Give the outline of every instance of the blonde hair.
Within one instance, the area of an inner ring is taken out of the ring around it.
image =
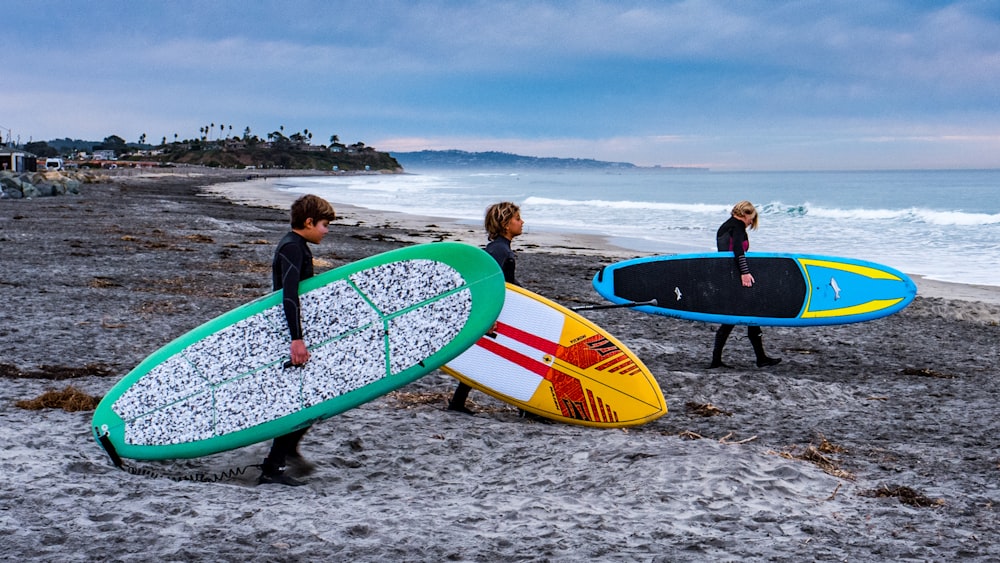
[[[754,205],[750,201],[744,200],[736,204],[733,208],[731,214],[735,217],[742,219],[748,216],[752,215],[753,217],[750,227],[752,230],[756,230],[758,226],[759,215]]]
[[[501,202],[490,205],[487,209],[485,215],[484,225],[488,235],[488,240],[493,240],[505,235],[508,223],[519,213],[519,206],[511,202]]]

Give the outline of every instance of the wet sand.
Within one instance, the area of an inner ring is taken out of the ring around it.
[[[477,392],[471,395],[474,417],[443,410],[455,381],[438,371],[389,396],[320,423],[306,436],[302,451],[319,466],[301,488],[254,485],[265,443],[192,461],[129,462],[139,475],[116,469],[89,435],[90,411],[20,409],[15,403],[70,386],[99,397],[150,352],[208,319],[268,292],[272,246],[288,228],[284,209],[232,202],[200,186],[241,179],[240,173],[188,172],[177,175],[132,175],[82,187],[80,195],[0,202],[0,351],[0,414],[5,444],[0,461],[7,483],[0,491],[0,549],[10,560],[233,561],[260,560],[566,561],[843,560],[995,560],[1000,557],[997,510],[1000,462],[997,452],[1000,345],[1000,289],[920,281],[917,301],[897,315],[865,323],[830,327],[765,329],[765,345],[783,363],[758,370],[742,328],[734,331],[725,356],[732,369],[707,370],[715,326],[616,310],[585,313],[639,354],[659,380],[671,412],[642,427],[610,431],[521,420],[514,409]],[[568,306],[602,302],[589,281],[601,264],[636,255],[597,238],[529,232],[517,240],[519,278],[527,288]],[[432,219],[338,207],[342,215],[315,254],[320,271],[410,243],[453,239],[482,245],[481,229]],[[240,202],[238,184],[222,190]]]

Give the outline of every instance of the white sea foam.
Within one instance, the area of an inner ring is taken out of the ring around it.
[[[869,209],[857,208],[851,209],[819,207],[807,203],[800,205],[785,205],[781,203],[772,203],[763,207],[762,215],[777,214],[809,216],[842,220],[869,221],[893,221],[919,223],[934,225],[957,225],[961,226],[994,225],[1000,224],[1000,213],[992,214],[918,208],[894,209]]]
[[[1000,184],[1000,171],[958,171],[786,173],[714,173],[567,171],[433,171],[419,174],[292,178],[275,185],[298,192],[315,192],[335,202],[374,209],[448,218],[478,225],[488,204],[506,199],[521,204],[527,238],[533,230],[596,234],[638,251],[665,253],[714,251],[715,228],[727,218],[733,203],[747,198],[758,206],[761,217],[759,230],[751,233],[752,250],[825,254],[871,260],[930,279],[973,284],[1000,285],[993,258],[1000,235],[1000,200],[995,192]]]

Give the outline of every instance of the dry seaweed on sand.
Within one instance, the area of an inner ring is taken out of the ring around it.
[[[719,415],[732,416],[732,412],[722,410],[710,403],[702,404],[691,402],[687,402],[685,405],[686,409],[689,414],[705,417],[717,416]]]
[[[721,444],[730,445],[739,445],[748,443],[757,439],[759,437],[755,435],[745,439],[739,440],[731,440],[733,433],[731,432],[724,436],[717,441]]]
[[[386,399],[391,402],[398,408],[408,409],[426,405],[439,404],[448,400],[448,393],[440,392],[418,392],[394,391],[386,395]]]
[[[932,507],[943,506],[945,503],[943,499],[933,499],[906,486],[894,485],[883,485],[875,489],[866,490],[859,493],[862,496],[876,498],[882,498],[893,497],[898,498],[901,503],[917,507]]]
[[[68,386],[62,390],[49,390],[34,399],[16,401],[15,406],[28,410],[36,410],[60,408],[67,412],[89,411],[95,409],[102,397],[92,396],[72,386]]]
[[[742,445],[758,439],[757,434],[748,438],[740,440],[731,440],[734,433],[730,432],[718,440],[719,444],[730,445]],[[705,437],[695,432],[689,430],[685,430],[677,434],[679,438],[691,440],[697,440],[706,439]],[[669,435],[671,434],[663,433]]]
[[[208,244],[216,242],[211,237],[200,233],[193,234],[187,235],[183,238],[194,242]]]
[[[827,440],[824,436],[820,435],[819,438],[820,444],[816,447],[820,452],[827,453],[845,453],[847,452],[846,448],[832,443]]]
[[[820,436],[819,446],[811,444],[799,453],[797,446],[792,446],[788,451],[777,453],[780,457],[805,461],[814,464],[827,474],[840,478],[851,480],[855,478],[853,474],[840,468],[840,462],[832,458],[830,454],[845,453],[845,449],[831,443],[824,437]]]

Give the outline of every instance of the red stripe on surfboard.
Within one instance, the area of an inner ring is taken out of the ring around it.
[[[613,355],[594,368],[599,371],[607,371],[615,373],[626,368],[636,367],[633,361],[615,345],[599,334],[591,336],[588,340],[567,348],[559,344],[532,334],[506,323],[498,322],[495,331],[545,353],[553,355],[579,368],[587,369],[594,365],[586,356],[597,358],[606,357],[609,352]],[[616,365],[614,369],[608,369]]]
[[[602,364],[594,368],[600,371],[605,371],[612,366],[623,361],[629,359],[623,354],[619,354]]]
[[[567,347],[560,344],[540,337],[508,324],[497,322],[495,331],[545,353],[555,356],[569,364],[582,369],[590,369],[595,363],[606,362],[594,369],[605,371],[607,367],[628,358],[620,349],[605,337],[598,334],[592,335],[586,340]]]
[[[620,374],[623,375],[631,376],[640,371],[638,367],[633,363],[629,368],[621,371]]]
[[[499,333],[519,341],[545,353],[555,355],[561,346],[557,343],[542,338],[507,324],[501,322],[497,322],[495,331]]]
[[[500,345],[491,338],[487,337],[483,337],[476,344],[490,352],[542,377],[548,379],[549,366],[543,363],[534,360],[518,352]]]
[[[623,353],[617,355],[608,361],[594,368],[601,371],[607,371],[611,373],[618,373],[622,375],[630,375],[635,372],[638,368],[634,362]]]
[[[631,361],[614,366],[610,371],[613,373],[625,374],[624,373],[629,370],[631,365],[635,365]]]
[[[596,418],[597,413],[599,412],[597,406],[593,393],[589,388],[587,391],[587,396],[590,407],[591,413],[592,413],[592,417]]]

